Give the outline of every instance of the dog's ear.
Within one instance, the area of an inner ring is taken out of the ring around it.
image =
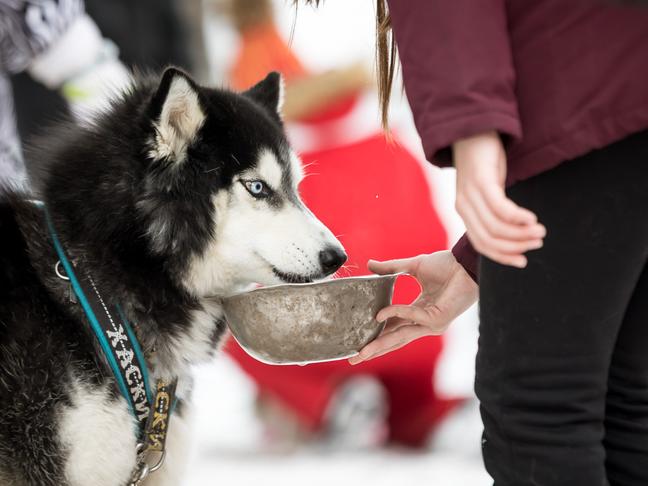
[[[187,147],[195,138],[205,120],[205,114],[201,104],[199,90],[194,81],[185,73],[175,68],[167,68],[162,77],[158,89],[151,101],[149,114],[152,120],[155,132],[151,145],[150,156],[156,160],[168,160],[174,162],[182,162],[186,156]]]
[[[284,82],[280,73],[276,72],[271,72],[261,81],[243,93],[246,96],[254,100],[270,111],[271,114],[280,117],[284,96]]]

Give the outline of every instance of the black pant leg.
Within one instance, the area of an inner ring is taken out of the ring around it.
[[[604,428],[608,375],[617,337],[636,284],[645,262],[648,243],[648,136],[641,134],[564,164],[555,169],[514,186],[508,193],[516,202],[535,211],[548,229],[545,247],[529,254],[529,266],[523,270],[502,266],[483,258],[480,272],[480,337],[477,361],[476,391],[480,399],[485,430],[483,445],[484,461],[497,486],[600,486],[608,484],[605,467]]]
[[[620,330],[615,347],[609,374],[605,424],[605,436],[604,445],[607,453],[606,466],[608,478],[612,486],[648,486],[648,265],[644,270],[637,285]]]

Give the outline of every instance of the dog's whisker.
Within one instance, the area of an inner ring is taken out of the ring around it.
[[[304,171],[305,171],[312,166],[317,165],[318,165],[316,160],[307,164],[303,164],[302,167]]]
[[[341,268],[352,269],[359,269],[359,266],[354,264],[346,264]]]

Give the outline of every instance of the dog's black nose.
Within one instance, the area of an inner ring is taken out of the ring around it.
[[[330,275],[336,271],[345,263],[347,259],[347,255],[342,251],[334,247],[329,247],[319,253],[319,258],[323,273],[326,275]]]

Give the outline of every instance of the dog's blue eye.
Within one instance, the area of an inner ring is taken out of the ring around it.
[[[249,193],[254,197],[261,198],[269,196],[270,191],[266,184],[263,181],[257,180],[253,181],[245,181],[244,184]]]

